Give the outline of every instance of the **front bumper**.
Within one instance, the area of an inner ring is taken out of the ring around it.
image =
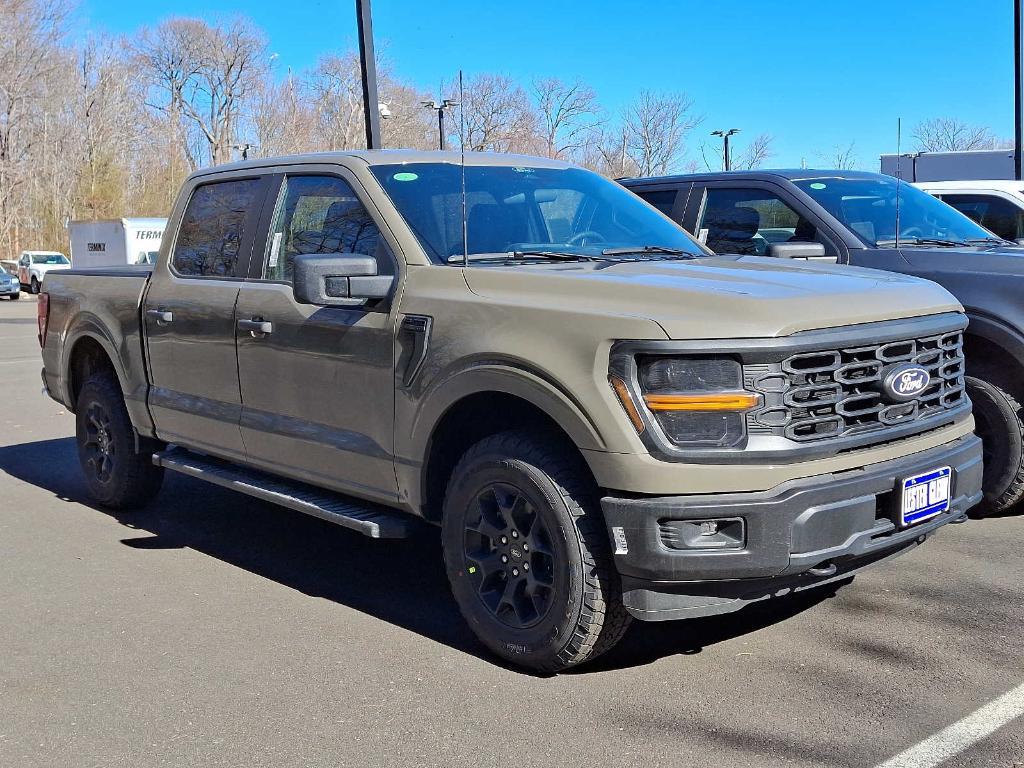
[[[657,497],[604,497],[601,502],[623,584],[625,607],[636,617],[648,620],[687,618],[734,611],[754,601],[835,581],[916,546],[939,527],[960,518],[981,499],[982,461],[981,440],[972,434],[936,448],[849,471],[790,481],[766,492]],[[901,531],[895,522],[899,500],[898,480],[942,466],[952,467],[951,505],[948,512]],[[684,521],[699,523],[706,520],[737,521],[731,530],[742,530],[734,543],[723,548],[688,548],[686,532],[695,530]]]
[[[6,296],[19,294],[21,290],[20,283],[9,284],[5,283],[0,283],[0,296]]]

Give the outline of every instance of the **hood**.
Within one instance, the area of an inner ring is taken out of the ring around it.
[[[71,269],[71,265],[65,264],[32,264],[30,268],[40,274],[45,274],[51,271],[58,271]]]
[[[936,257],[946,259],[968,253],[972,271],[982,271],[1006,274],[1024,275],[1024,247],[1005,245],[997,246],[919,247],[900,247],[900,253],[908,262],[933,263]]]
[[[472,266],[464,271],[471,290],[480,296],[505,303],[570,308],[576,312],[649,318],[660,325],[671,339],[782,337],[800,331],[928,315],[962,309],[956,299],[938,284],[917,278],[869,269],[755,257],[723,256],[683,261],[537,263],[513,266]]]

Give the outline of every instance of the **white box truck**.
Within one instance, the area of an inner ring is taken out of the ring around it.
[[[110,220],[72,221],[69,226],[72,262],[75,268],[84,268],[144,264],[155,264],[167,218],[124,218]]]

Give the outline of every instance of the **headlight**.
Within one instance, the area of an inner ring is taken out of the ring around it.
[[[636,361],[636,374],[642,406],[672,444],[682,448],[732,448],[744,444],[746,437],[745,413],[759,405],[760,396],[744,390],[742,366],[732,358],[639,356]],[[642,425],[644,420],[637,411],[639,404],[622,400],[636,427],[638,416]],[[620,398],[629,397],[628,389],[613,377],[613,386]]]

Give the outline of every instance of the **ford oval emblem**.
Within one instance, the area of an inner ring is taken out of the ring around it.
[[[925,368],[911,363],[902,363],[894,366],[883,372],[882,381],[883,392],[887,399],[894,402],[907,402],[920,396],[928,387],[931,381],[931,376]]]

